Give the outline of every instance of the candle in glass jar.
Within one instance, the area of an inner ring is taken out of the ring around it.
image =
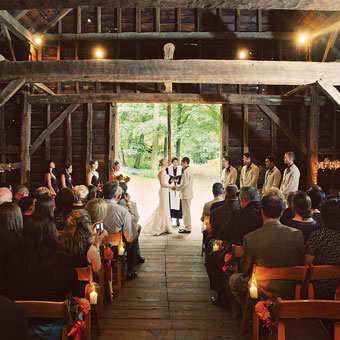
[[[218,251],[219,249],[219,245],[218,244],[214,244],[213,249],[213,251]]]
[[[123,255],[125,250],[123,246],[122,245],[119,249],[118,254],[120,256],[122,256]]]
[[[90,294],[90,304],[94,304],[93,305],[97,304],[97,299],[98,295],[96,291],[92,291]]]
[[[252,283],[251,287],[249,288],[250,296],[253,299],[257,299],[258,297],[258,290],[256,286]]]

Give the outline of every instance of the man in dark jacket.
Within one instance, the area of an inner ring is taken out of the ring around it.
[[[229,242],[229,245],[223,250],[212,252],[207,256],[206,263],[206,267],[210,282],[210,288],[218,293],[217,298],[213,297],[211,299],[212,303],[221,306],[227,305],[226,287],[224,275],[222,268],[224,264],[224,256],[231,248],[231,244],[242,245],[243,236],[250,232],[254,231],[262,226],[262,221],[258,191],[253,187],[242,187],[239,195],[241,202],[241,207],[242,209],[232,212],[229,220],[222,228],[218,238]]]

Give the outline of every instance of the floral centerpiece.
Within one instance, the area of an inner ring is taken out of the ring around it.
[[[91,309],[90,304],[88,300],[84,298],[73,297],[68,300],[67,307],[70,321],[69,322],[70,326],[72,326],[67,336],[73,336],[75,340],[81,340],[82,331],[86,329],[86,324],[84,320],[84,315],[89,313]]]
[[[277,326],[277,322],[275,320],[275,316],[274,312],[275,306],[275,301],[273,298],[269,297],[268,299],[263,301],[259,301],[255,306],[255,311],[260,319],[265,322],[263,326],[269,328],[267,329],[271,329],[276,326]]]

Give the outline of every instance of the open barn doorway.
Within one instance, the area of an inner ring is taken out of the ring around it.
[[[159,159],[163,157],[168,159],[176,156],[180,159],[184,157],[189,157],[191,161],[190,165],[194,174],[194,197],[191,208],[194,229],[200,227],[200,219],[204,203],[212,199],[211,187],[213,183],[220,180],[220,105],[209,104],[161,104],[126,103],[118,105],[119,129],[119,142],[118,159],[121,164],[121,173],[131,177],[129,189],[133,200],[137,202],[140,215],[140,221],[142,225],[155,208],[158,200],[159,183],[157,177]],[[168,125],[171,120],[171,153],[168,152]],[[171,118],[168,122],[169,111]]]

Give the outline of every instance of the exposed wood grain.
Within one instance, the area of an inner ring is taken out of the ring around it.
[[[330,82],[326,80],[321,79],[317,81],[317,84],[323,91],[328,97],[340,106],[340,93]]]
[[[72,164],[72,124],[72,120],[71,115],[68,115],[66,119],[66,161],[68,164]]]
[[[97,15],[97,33],[101,33],[101,7],[97,7],[96,13]]]
[[[43,27],[36,32],[35,35],[39,36],[47,32],[52,28],[63,18],[74,9],[70,8],[67,8],[65,9],[64,9],[55,17],[50,21]],[[44,36],[43,39],[45,40]],[[80,33],[79,31],[78,33]]]
[[[2,29],[3,31],[9,46],[10,51],[12,58],[13,61],[16,61],[16,58],[12,42],[12,40],[7,27],[5,24],[2,24]]]
[[[5,143],[3,143],[1,147],[0,145],[0,153],[3,154],[20,154],[20,147],[18,146],[5,146]],[[4,116],[3,111],[3,108],[1,108],[0,110],[0,114],[1,120]],[[5,132],[1,133],[1,139],[5,136]],[[4,132],[4,123],[2,123],[1,125],[1,129],[2,127]]]
[[[117,104],[111,104],[113,105],[109,105],[109,132],[108,130],[109,138],[109,159],[108,170],[109,174],[112,170],[112,167],[113,163],[117,160],[118,150],[118,108]]]
[[[217,84],[221,83],[232,84],[299,85],[313,83],[322,78],[331,80],[332,85],[340,85],[340,69],[338,63],[329,63],[273,61],[225,60],[162,60],[154,59],[152,60],[86,60],[38,61],[12,62],[0,63],[0,81],[4,82],[23,77],[28,82],[84,81],[91,82],[99,81],[106,82],[125,82],[129,83],[142,82],[146,83],[169,82]]]
[[[244,105],[242,106],[243,120],[243,153],[245,153],[249,151],[249,143],[248,136],[249,130],[248,132],[249,118],[249,114],[248,105]]]
[[[55,94],[52,90],[42,83],[33,83],[33,86],[37,88],[39,90],[50,95],[55,95]]]
[[[87,121],[86,128],[87,126],[86,139],[86,171],[89,171],[90,168],[89,163],[92,159],[92,151],[93,135],[92,130],[93,132],[93,107],[92,103],[88,103],[87,106]]]
[[[29,9],[25,9],[27,10],[15,10],[12,14],[12,15],[15,19],[19,20],[24,16],[31,10]]]
[[[50,140],[50,136],[47,136],[45,140],[45,160],[47,160],[51,159],[51,149]],[[46,125],[47,127],[50,125],[51,119],[51,105],[49,104],[47,104],[46,111]]]
[[[6,0],[2,0],[0,4],[0,9],[17,9],[40,8],[59,8],[83,6],[97,6],[128,7],[151,7],[160,6],[163,8],[173,8],[177,7],[190,8],[214,8],[245,9],[271,9],[294,10],[340,11],[340,6],[337,1],[329,0],[299,0],[293,1],[271,0],[233,0],[229,1],[219,0],[137,0],[91,0],[90,2],[87,0],[24,0],[18,1]]]
[[[30,182],[30,154],[31,132],[31,104],[28,103],[27,96],[27,92],[25,92],[23,98],[22,124],[21,125],[21,151],[20,156],[21,162],[21,166],[20,170],[21,174],[21,179],[20,183],[29,186]]]
[[[0,96],[0,107],[1,107],[24,85],[25,81],[25,79],[16,79],[18,80],[13,80],[1,91]]]
[[[221,107],[220,112],[220,116],[221,116],[220,120],[221,128],[221,155],[222,157],[229,154],[229,113],[230,115],[229,108],[229,104],[223,104]]]

